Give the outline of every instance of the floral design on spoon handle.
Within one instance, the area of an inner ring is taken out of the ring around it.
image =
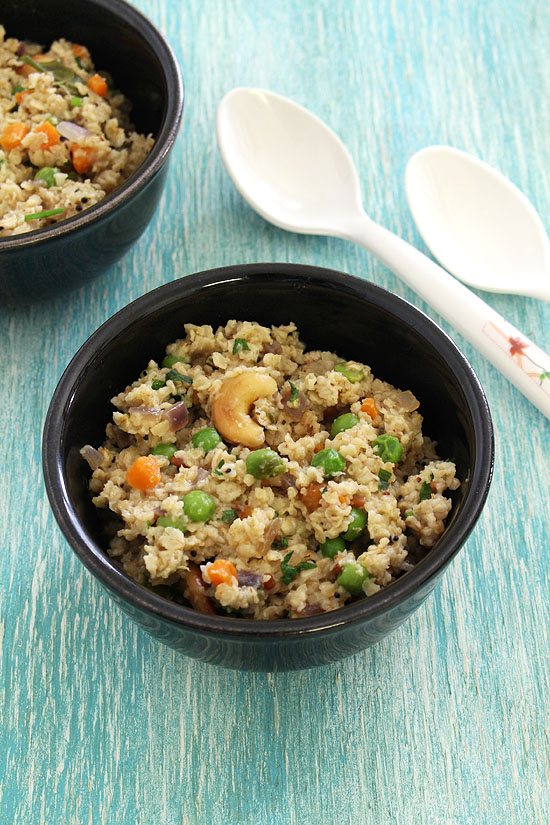
[[[525,374],[540,386],[544,384],[543,391],[550,396],[550,365],[546,363],[549,357],[531,342],[522,338],[512,326],[507,330],[502,328],[493,321],[487,321],[483,327],[483,332],[506,353],[510,356]]]

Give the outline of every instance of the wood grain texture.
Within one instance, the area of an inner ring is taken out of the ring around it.
[[[423,249],[404,200],[405,161],[419,148],[440,141],[473,152],[508,175],[536,205],[548,229],[550,209],[550,6],[542,0],[188,0],[135,0],[169,37],[183,68],[186,91],[184,124],[174,153],[167,189],[157,216],[133,250],[104,277],[67,297],[10,312],[0,308],[2,481],[0,491],[3,536],[0,559],[2,674],[0,745],[0,822],[21,825],[308,825],[371,823],[378,825],[546,825],[550,817],[549,739],[550,663],[549,646],[550,424],[458,335],[454,336],[480,377],[493,412],[496,434],[495,481],[479,524],[437,591],[409,622],[380,645],[339,664],[304,672],[272,675],[229,672],[190,661],[157,644],[124,617],[75,558],[57,529],[45,498],[40,469],[41,428],[51,394],[67,362],[92,331],[116,310],[154,286],[201,269],[238,262],[288,260],[340,268],[392,289],[429,313],[429,308],[364,251],[344,241],[284,234],[253,214],[233,189],[216,153],[214,114],[220,96],[236,85],[264,86],[292,97],[324,118],[345,140],[358,165],[366,204],[375,218]],[[550,307],[533,299],[485,294],[481,296],[546,349],[550,349]]]

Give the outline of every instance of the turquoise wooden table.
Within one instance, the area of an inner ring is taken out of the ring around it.
[[[295,261],[342,269],[391,289],[430,313],[429,308],[364,251],[344,241],[285,234],[253,214],[232,187],[216,152],[214,114],[222,94],[237,85],[263,86],[296,99],[328,122],[345,140],[359,168],[365,202],[374,218],[423,249],[406,206],[403,179],[407,158],[423,146],[441,141],[475,153],[510,177],[534,203],[550,230],[550,5],[542,0],[208,0],[136,0],[136,4],[166,33],[183,67],[186,91],[184,120],[159,213],[133,250],[104,277],[74,293],[43,304],[0,313],[2,473],[1,638],[3,657],[0,769],[0,823],[20,825],[390,825],[547,825],[550,818],[549,700],[550,423],[458,335],[443,323],[473,364],[487,393],[496,429],[496,468],[489,500],[476,529],[432,597],[409,621],[380,645],[339,663],[314,670],[279,674],[237,673],[191,661],[156,643],[121,614],[73,555],[53,521],[43,488],[40,465],[41,428],[51,394],[67,362],[94,329],[120,307],[159,284],[211,266],[258,261]],[[534,299],[487,294],[485,300],[546,349],[550,349],[550,306]]]

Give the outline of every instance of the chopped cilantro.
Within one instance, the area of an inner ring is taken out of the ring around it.
[[[19,83],[17,83],[17,84],[12,91],[12,96],[20,92],[25,91],[25,87],[23,86]]]
[[[290,395],[288,401],[288,406],[297,407],[299,402],[299,391],[293,383],[289,382],[291,390]]]
[[[273,541],[271,546],[272,548],[277,550],[282,549],[286,549],[288,546],[288,539],[285,537],[281,537]]]
[[[281,568],[283,575],[281,578],[283,584],[288,585],[301,571],[316,568],[316,562],[300,562],[296,567],[289,564],[290,559],[294,551],[290,551],[281,562]]]
[[[378,475],[379,479],[379,483],[378,490],[383,491],[388,490],[390,481],[392,474],[390,471],[380,468]]]
[[[430,483],[426,481],[424,481],[421,486],[419,493],[419,501],[421,502],[430,498],[432,494]]]
[[[221,518],[221,520],[227,523],[232,523],[236,519],[238,515],[236,510],[232,509],[228,509],[223,511]]]
[[[247,341],[243,338],[236,338],[233,347],[232,354],[235,354],[241,350],[245,350],[249,351],[250,347],[248,346]]]
[[[165,377],[166,381],[171,380],[175,382],[180,381],[190,384],[194,383],[192,377],[181,375],[177,370],[173,369],[167,373]]]
[[[153,390],[157,390],[165,386],[165,382],[157,379],[155,379],[154,381],[153,379],[151,386]]]
[[[214,474],[219,475],[221,476],[222,474],[221,469],[225,463],[224,459],[221,459],[217,466],[216,470],[214,470]]]

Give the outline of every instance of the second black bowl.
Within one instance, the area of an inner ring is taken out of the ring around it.
[[[97,69],[107,69],[132,105],[132,120],[138,132],[153,135],[156,144],[139,169],[125,182],[97,204],[75,216],[45,228],[15,236],[0,238],[0,297],[4,303],[28,302],[76,287],[100,274],[119,259],[144,231],[156,208],[164,186],[168,166],[166,162],[178,134],[183,108],[183,88],[180,70],[169,45],[153,24],[135,8],[121,0],[14,0],[2,4],[1,22],[9,36],[46,45],[61,37],[88,46]]]
[[[53,395],[44,430],[43,457],[46,486],[56,519],[73,550],[128,615],[156,638],[195,658],[233,668],[275,670],[308,667],[340,659],[376,642],[404,621],[426,598],[473,528],[485,502],[492,475],[493,440],[491,419],[486,400],[473,370],[451,339],[424,314],[392,293],[346,274],[318,268],[288,264],[256,264],[202,272],[160,287],[121,310],[92,335],[70,363]],[[454,505],[444,535],[411,572],[369,598],[320,616],[264,622],[202,614],[164,599],[129,579],[107,556],[98,516],[88,493],[89,469],[78,453],[83,444],[101,445],[112,410],[109,400],[137,376],[151,358],[162,360],[166,344],[183,335],[183,323],[219,325],[232,318],[278,325],[294,321],[308,349],[331,350],[346,359],[355,359],[370,365],[375,376],[416,394],[424,420],[423,431],[438,442],[439,454],[453,456],[462,485],[453,495]]]

